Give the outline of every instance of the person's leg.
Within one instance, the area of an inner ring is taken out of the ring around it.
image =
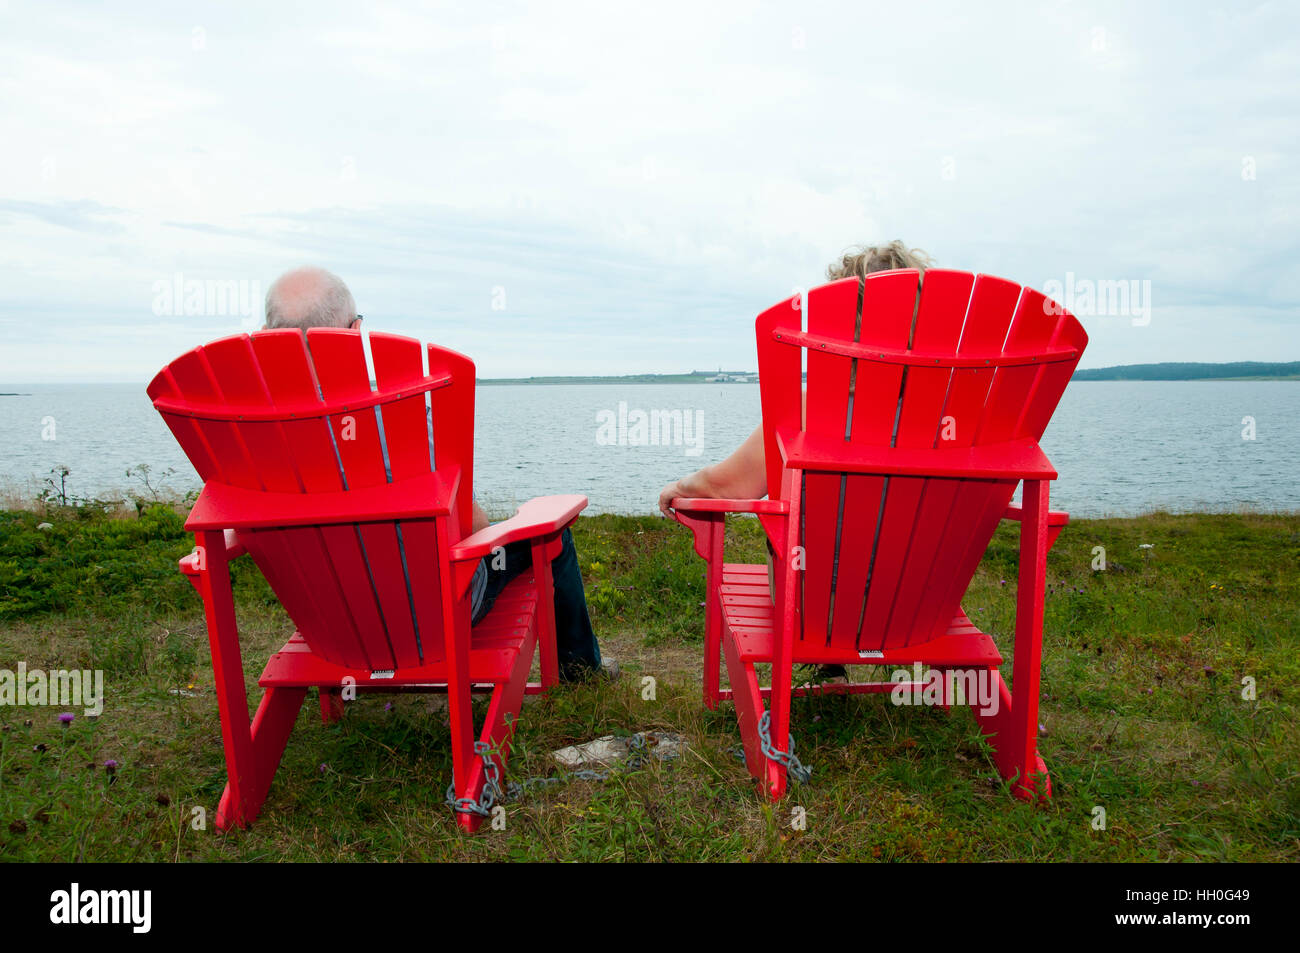
[[[585,678],[601,671],[601,656],[599,646],[590,621],[580,569],[570,529],[563,530],[561,552],[552,562],[552,573],[555,596],[554,600],[557,640],[557,652],[561,679],[567,681]]]
[[[531,567],[531,548],[528,540],[505,545],[503,554],[493,554],[483,557],[475,574],[471,625],[477,625],[487,615],[497,598],[509,582]],[[485,574],[486,579],[481,598],[477,594],[480,574]]]
[[[601,657],[598,644],[590,621],[580,569],[570,531],[564,529],[561,552],[552,562],[557,654],[561,679],[565,681],[579,680],[601,670]],[[508,583],[531,566],[530,542],[522,541],[505,546],[504,560],[496,560],[500,568],[493,568],[493,556],[484,557],[488,577],[482,604],[474,617],[475,624],[485,617],[496,599]]]

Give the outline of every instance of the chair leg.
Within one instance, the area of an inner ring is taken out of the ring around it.
[[[549,541],[542,538],[534,540],[532,546],[532,569],[538,594],[537,613],[536,617],[539,637],[539,663],[542,686],[549,688],[559,684],[557,641],[554,601],[555,597],[551,563],[553,556],[557,554],[548,543],[559,543],[559,536]]]
[[[707,550],[705,642],[703,677],[703,696],[705,707],[711,710],[716,709],[720,693],[720,646],[723,618],[721,599],[721,589],[724,559],[725,524],[723,514],[718,514],[710,520],[703,540]]]
[[[474,750],[471,685],[469,681],[470,621],[469,599],[444,599],[442,609],[444,656],[447,669],[447,696],[450,743],[453,759],[453,785],[456,796],[477,798],[482,788],[484,777],[481,762]],[[443,561],[439,567],[441,590],[445,593],[453,592],[450,564]],[[481,819],[477,815],[456,813],[459,825],[472,832],[476,830]]]
[[[251,752],[254,768],[251,782],[246,778],[237,793],[233,786],[233,780],[227,786],[218,805],[216,825],[219,830],[227,830],[233,825],[246,826],[255,820],[268,793],[271,782],[281,760],[290,734],[307,694],[307,688],[291,687],[270,687],[264,695],[252,724],[251,735]]]
[[[319,691],[319,700],[322,722],[327,725],[337,722],[344,716],[344,704],[341,690],[320,686]]]
[[[510,743],[521,709],[536,641],[527,643],[521,650],[507,681],[497,685],[493,692],[479,741],[489,748],[488,758],[497,764],[499,782],[504,789],[506,782],[506,771],[510,753]],[[468,786],[464,789],[457,788],[457,795],[479,799],[487,782],[487,777],[482,768],[482,756],[475,755],[478,762],[478,771],[471,774]],[[470,833],[477,830],[485,818],[477,814],[457,812],[458,825]]]
[[[785,793],[786,773],[783,766],[771,761],[763,754],[759,736],[759,723],[765,712],[761,689],[753,663],[741,660],[738,647],[733,636],[724,629],[722,637],[722,646],[744,751],[747,770],[761,783],[763,796],[773,802],[778,801]],[[789,702],[789,682],[787,678],[787,711]]]
[[[196,584],[203,598],[228,778],[228,784],[218,809],[217,827],[223,831],[233,825],[246,826],[252,818],[248,806],[251,794],[256,785],[256,771],[243,670],[223,532],[203,532],[195,535],[202,558]]]
[[[771,690],[769,698],[769,732],[772,745],[779,750],[785,750],[789,744],[790,732],[790,714],[792,695],[792,664],[787,653],[784,659],[779,657],[773,661]],[[764,781],[764,794],[774,803],[780,800],[786,792],[788,783],[788,771],[784,764],[765,758],[766,766]]]
[[[1048,484],[1044,479],[1024,482],[1018,581],[1014,660],[1012,676],[1014,690],[1010,693],[997,672],[993,671],[999,694],[999,710],[994,714],[982,715],[976,709],[976,717],[983,727],[994,750],[996,763],[1003,778],[1013,782],[1016,796],[1025,800],[1044,799],[1051,796],[1050,776],[1037,750],[1037,743],[1047,544]]]
[[[740,661],[738,648],[730,632],[723,631],[722,646],[744,751],[747,770],[756,778],[761,778],[763,771],[763,758],[758,740],[757,726],[763,710],[761,691],[753,664]]]

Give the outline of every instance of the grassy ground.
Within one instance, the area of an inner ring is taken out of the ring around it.
[[[195,806],[212,812],[226,778],[200,602],[174,566],[191,545],[176,513],[157,507],[138,519],[114,519],[70,509],[49,514],[53,529],[38,531],[38,514],[0,511],[0,668],[102,668],[108,695],[103,716],[59,723],[60,708],[0,707],[0,858],[12,860],[335,859],[796,860],[1300,860],[1300,645],[1300,515],[1156,515],[1071,523],[1050,555],[1040,745],[1053,776],[1055,799],[1036,809],[1013,800],[998,780],[969,712],[892,706],[886,697],[813,697],[796,702],[792,730],[815,775],[776,810],[761,803],[742,764],[729,753],[739,740],[730,704],[708,713],[699,702],[702,570],[683,527],[654,518],[584,517],[574,529],[595,623],[606,654],[617,656],[627,674],[617,683],[562,688],[526,704],[512,763],[513,777],[557,775],[549,751],[604,734],[659,728],[682,733],[691,746],[685,756],[602,783],[577,781],[535,789],[509,807],[506,830],[462,836],[441,799],[451,772],[442,699],[417,696],[363,696],[337,725],[325,726],[305,707],[261,818],[251,830],[226,836],[189,825]],[[1009,656],[1014,609],[1015,529],[1008,525],[996,536],[964,604]],[[289,622],[248,559],[236,563],[236,589],[250,693],[266,657],[289,635]],[[762,561],[762,543],[755,522],[732,521],[729,558]],[[1093,571],[1093,547],[1106,547],[1107,571]],[[806,831],[790,828],[793,806],[806,810]],[[641,697],[645,674],[656,678],[655,699]],[[1241,698],[1246,677],[1255,680],[1256,699]],[[1094,829],[1095,807],[1105,809],[1106,830]]]

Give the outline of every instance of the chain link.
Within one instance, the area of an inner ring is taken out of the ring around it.
[[[788,751],[783,751],[775,747],[770,736],[771,712],[765,710],[759,721],[758,730],[761,751],[768,758],[785,766],[790,777],[800,783],[806,783],[811,779],[812,770],[810,766],[804,766],[795,753],[795,741],[792,732],[788,736]]]
[[[492,809],[498,802],[507,799],[500,785],[500,769],[492,755],[492,747],[483,741],[475,741],[473,748],[474,752],[480,755],[483,762],[486,779],[482,793],[478,800],[467,797],[456,797],[454,782],[448,786],[445,798],[447,804],[459,813],[470,813],[485,817],[490,816]]]
[[[646,740],[644,734],[635,734],[628,739],[629,756],[618,770],[599,771],[587,768],[573,770],[567,777],[531,777],[518,782],[510,781],[503,792],[500,782],[500,769],[491,755],[492,748],[484,742],[475,742],[474,751],[482,758],[487,779],[480,798],[456,797],[454,783],[448,786],[444,802],[457,813],[473,813],[487,818],[498,803],[520,798],[524,792],[533,788],[558,784],[570,779],[604,782],[616,774],[625,774],[640,769],[648,760]]]

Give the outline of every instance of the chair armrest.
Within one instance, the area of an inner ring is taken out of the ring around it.
[[[674,511],[706,513],[713,512],[724,512],[767,514],[784,514],[789,512],[789,502],[784,500],[758,499],[725,499],[680,497],[672,499],[671,506]]]
[[[535,498],[521,505],[515,515],[504,521],[489,526],[465,538],[450,548],[450,558],[453,563],[480,558],[489,554],[498,547],[522,540],[533,539],[557,533],[569,525],[588,504],[588,497],[581,495],[556,495]]]
[[[769,540],[775,538],[789,513],[789,501],[782,499],[723,499],[678,497],[671,501],[674,518],[693,532],[695,552],[708,563],[721,558],[720,551],[713,554],[714,532],[725,532],[725,518],[727,513],[752,513],[757,515]]]

